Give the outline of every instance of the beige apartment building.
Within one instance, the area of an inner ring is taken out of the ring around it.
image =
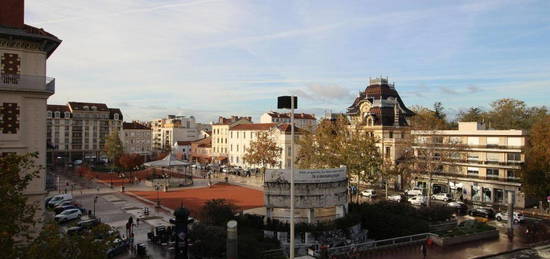
[[[347,108],[346,114],[350,120],[352,127],[356,127],[371,133],[379,140],[377,145],[382,156],[387,159],[394,162],[401,158],[403,150],[405,149],[407,136],[409,133],[409,118],[415,114],[406,107],[399,95],[393,83],[389,83],[387,78],[377,78],[369,80],[369,84],[364,91],[360,92],[351,106]]]
[[[174,145],[178,141],[193,141],[199,139],[199,128],[195,120],[194,116],[184,116],[168,115],[168,118],[159,119],[151,122],[152,134],[152,147],[154,151],[166,151],[171,150]]]
[[[433,190],[452,193],[455,199],[463,198],[478,204],[489,205],[508,205],[507,194],[511,193],[514,198],[515,207],[523,208],[529,203],[521,189],[521,183],[519,175],[519,171],[525,160],[524,146],[526,142],[527,134],[525,130],[491,130],[476,122],[459,122],[458,130],[418,131],[412,131],[414,142],[415,155],[419,155],[419,150],[429,148],[434,149],[434,156],[438,155],[437,150],[451,154],[447,156],[442,156],[443,161],[433,176]],[[426,187],[428,182],[426,174],[417,175],[416,185]]]
[[[215,163],[228,163],[228,147],[229,129],[234,126],[242,124],[251,124],[252,122],[251,117],[246,117],[232,116],[228,118],[222,117],[220,116],[217,122],[212,124],[212,128],[211,137],[212,138],[211,151],[212,156]]]
[[[0,5],[0,157],[9,153],[23,154],[37,151],[38,157],[35,162],[36,166],[46,167],[46,111],[47,99],[55,93],[55,80],[47,76],[47,60],[60,44],[61,40],[44,30],[24,24],[24,2],[20,0],[1,0]],[[24,192],[28,196],[29,202],[38,205],[37,217],[41,217],[44,204],[43,199],[46,194],[45,188],[46,170],[40,170],[39,177],[33,179]]]
[[[152,149],[152,132],[150,127],[146,125],[136,122],[124,122],[122,127],[121,140],[123,144],[123,149],[125,153],[129,153],[138,154],[147,157],[151,155]]]
[[[260,119],[260,123],[275,123],[279,124],[286,123],[291,123],[291,113],[280,113],[271,111],[261,115]],[[311,114],[301,113],[294,113],[294,123],[296,127],[304,129],[313,129],[316,125],[317,121],[316,120],[315,115]]]
[[[244,162],[243,158],[246,152],[246,149],[250,147],[251,142],[257,139],[258,134],[263,133],[267,133],[282,151],[277,166],[267,168],[279,168],[284,169],[290,167],[291,159],[290,151],[291,143],[291,129],[290,124],[262,123],[257,123],[255,124],[242,124],[234,126],[229,129],[228,142],[228,150],[229,164],[233,166],[239,166],[245,168],[257,167],[260,165],[251,165]],[[296,158],[299,151],[299,146],[295,144],[295,156]],[[295,134],[298,135],[300,131],[300,128],[295,128]]]
[[[47,105],[47,133],[48,155],[48,161],[58,163],[80,160],[94,161],[104,157],[103,152],[106,139],[113,132],[121,133],[122,129],[123,116],[119,108],[109,108],[105,103],[71,102],[66,105]]]

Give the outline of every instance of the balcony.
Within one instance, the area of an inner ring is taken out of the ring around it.
[[[0,90],[15,91],[35,91],[46,92],[51,94],[55,93],[55,78],[52,78],[44,76],[22,75],[0,74]]]

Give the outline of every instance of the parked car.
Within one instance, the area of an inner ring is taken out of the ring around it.
[[[112,246],[111,248],[107,250],[107,256],[108,258],[112,258],[118,255],[122,254],[127,251],[130,246],[129,240],[127,239],[115,239],[113,242]]]
[[[49,200],[48,205],[48,207],[53,208],[63,202],[68,201],[72,201],[72,195],[70,194],[60,194],[53,197],[53,198]]]
[[[54,218],[56,222],[61,223],[72,220],[80,218],[82,216],[82,212],[78,209],[68,209],[55,216],[55,218]]]
[[[457,209],[459,213],[463,213],[467,211],[467,207],[463,202],[457,201],[447,202],[447,207],[449,207]]]
[[[87,220],[83,220],[77,223],[78,226],[85,228],[91,228],[99,224],[100,223],[98,219],[89,219]]]
[[[486,208],[475,208],[471,210],[470,210],[468,214],[471,216],[478,216],[483,217],[488,219],[494,217],[494,212],[492,209]]]
[[[388,196],[388,200],[392,201],[401,202],[402,198],[403,198],[401,194],[396,194]]]
[[[408,198],[408,202],[412,204],[412,205],[421,206],[426,204],[426,197],[418,195],[419,196],[415,196]]]
[[[433,195],[430,197],[434,200],[439,200],[447,202],[447,201],[451,200],[451,195],[448,193],[438,193]]]
[[[520,213],[516,212],[513,212],[513,223],[515,223],[516,224],[521,222],[524,221],[524,215]],[[508,212],[500,212],[495,215],[495,219],[498,221],[503,221],[501,220],[507,221],[508,219]]]
[[[412,189],[410,189],[405,191],[405,194],[409,196],[418,196],[423,194],[423,190],[420,188],[416,187]]]
[[[74,205],[65,205],[63,206],[57,206],[54,208],[54,212],[56,215],[66,210],[71,209],[78,209],[83,213],[85,213],[85,209],[79,207]]]
[[[377,196],[376,191],[372,189],[368,189],[361,191],[361,195],[365,197],[374,198]]]
[[[80,165],[84,162],[81,160],[74,160],[73,164],[76,165]]]

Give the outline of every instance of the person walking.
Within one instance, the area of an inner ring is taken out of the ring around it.
[[[420,249],[424,259],[426,258],[427,254],[427,249],[425,244],[423,243],[422,242]]]

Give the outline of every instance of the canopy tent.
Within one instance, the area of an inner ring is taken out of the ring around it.
[[[150,167],[169,167],[182,166],[186,166],[190,165],[190,163],[178,160],[171,154],[170,154],[161,160],[153,161],[145,163],[144,164],[145,166]]]

